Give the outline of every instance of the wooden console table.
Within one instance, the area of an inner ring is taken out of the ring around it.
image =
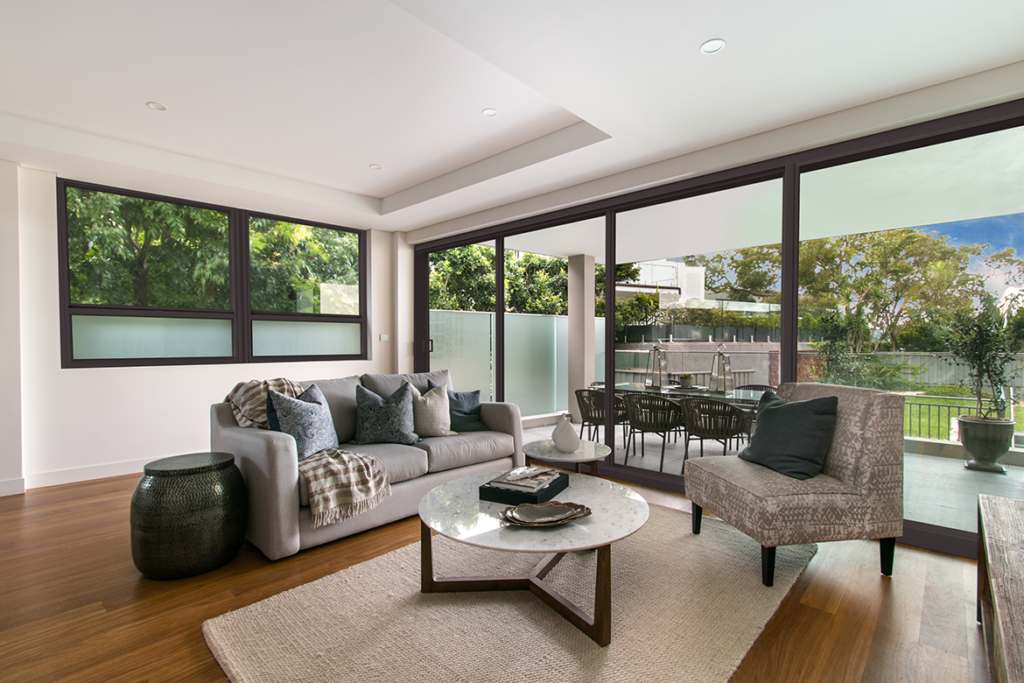
[[[999,683],[1024,682],[1024,501],[1010,499],[983,494],[979,495],[978,610],[977,618],[983,625],[993,679]]]

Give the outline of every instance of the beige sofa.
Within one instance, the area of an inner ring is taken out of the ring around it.
[[[365,374],[361,376],[299,382],[305,388],[315,383],[328,401],[341,449],[377,457],[387,472],[393,493],[373,509],[337,524],[313,528],[306,484],[299,472],[295,440],[288,434],[260,429],[239,427],[228,402],[211,406],[211,450],[233,454],[247,486],[249,501],[247,538],[271,560],[291,556],[299,551],[417,514],[419,501],[433,486],[471,474],[507,470],[524,464],[519,406],[509,403],[482,403],[481,419],[490,431],[466,432],[455,436],[426,438],[414,445],[386,444],[352,444],[356,423],[356,386],[360,385],[386,398],[407,379],[424,394],[427,390],[427,380],[453,388],[448,370],[402,375]]]

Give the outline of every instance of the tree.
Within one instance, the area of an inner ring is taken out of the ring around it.
[[[494,248],[475,244],[445,250],[430,253],[429,300],[430,309],[468,311],[495,311],[495,287]]]
[[[211,309],[230,309],[228,218],[227,214],[197,207],[71,187],[67,187],[68,239],[70,299],[72,303],[172,308]]]
[[[467,245],[430,253],[430,308],[436,310],[495,311],[494,248],[480,245]],[[568,315],[568,261],[563,258],[506,250],[505,259],[505,311],[511,313],[526,313],[556,315]],[[595,268],[596,315],[604,317],[604,299],[605,267],[599,263]],[[618,264],[615,270],[617,282],[635,281],[640,275],[639,267],[634,264]]]
[[[320,285],[340,285],[357,286],[359,281],[358,237],[356,233],[263,218],[251,217],[249,225],[251,298],[253,310],[264,312],[301,312],[310,313],[331,312],[358,313],[358,295],[348,296],[342,304],[335,304],[340,310],[323,311],[321,297],[323,289]]]

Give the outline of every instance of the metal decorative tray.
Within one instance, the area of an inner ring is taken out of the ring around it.
[[[506,508],[500,514],[501,518],[512,525],[530,527],[546,527],[563,525],[569,522],[589,516],[593,512],[584,505],[568,502],[549,501],[545,503],[537,504],[526,503]]]

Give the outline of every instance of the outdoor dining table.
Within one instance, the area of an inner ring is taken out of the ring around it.
[[[738,389],[726,392],[714,392],[707,389],[697,388],[686,388],[671,386],[656,388],[637,383],[617,383],[614,390],[618,393],[652,393],[675,399],[694,397],[711,398],[735,405],[739,407],[749,409],[757,406],[763,392],[758,390]]]

